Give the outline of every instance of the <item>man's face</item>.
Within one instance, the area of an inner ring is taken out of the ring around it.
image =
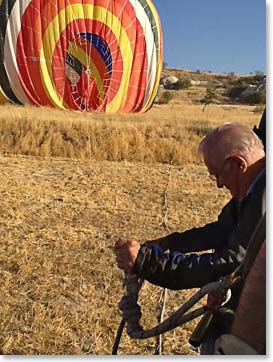
[[[238,200],[240,199],[240,195],[242,180],[243,175],[238,166],[233,156],[222,159],[211,161],[208,156],[204,155],[204,162],[208,169],[210,176],[216,183],[218,188],[226,187],[230,192],[233,197]]]

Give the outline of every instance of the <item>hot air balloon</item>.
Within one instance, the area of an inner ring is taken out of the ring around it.
[[[162,34],[159,16],[151,0],[0,0],[0,84],[4,98],[14,103],[47,106],[80,111],[94,111],[111,113],[122,112],[144,112],[151,108],[158,89],[162,65]]]

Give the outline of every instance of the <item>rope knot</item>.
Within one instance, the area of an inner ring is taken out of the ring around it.
[[[125,295],[127,296],[123,296],[118,305],[119,308],[122,313],[123,317],[126,321],[127,322],[135,324],[136,323],[140,320],[142,315],[140,306],[137,304],[135,298],[134,300],[131,296]]]

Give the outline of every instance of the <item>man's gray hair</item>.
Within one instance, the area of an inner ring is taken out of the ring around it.
[[[239,153],[241,155],[246,157],[250,152],[255,151],[264,151],[264,147],[262,142],[258,136],[249,128],[241,124],[236,122],[237,123],[226,123],[212,130],[199,144],[198,151],[203,154],[206,153],[211,154],[212,152],[216,152],[225,157],[231,156]]]

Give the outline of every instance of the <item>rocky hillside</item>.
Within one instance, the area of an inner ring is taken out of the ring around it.
[[[232,73],[226,74],[220,74],[208,72],[191,71],[176,69],[164,68],[162,74],[160,84],[160,88],[157,99],[157,102],[162,104],[171,102],[180,101],[187,103],[203,103],[205,106],[212,103],[219,104],[235,104],[264,105],[266,101],[266,76],[261,72],[257,72],[253,75],[241,76]]]

